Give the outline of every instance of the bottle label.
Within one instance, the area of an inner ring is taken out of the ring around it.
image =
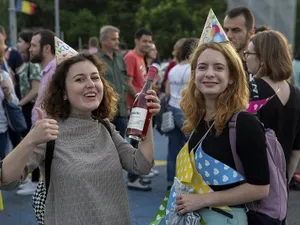
[[[128,120],[128,125],[127,127],[131,129],[136,129],[142,131],[144,128],[144,126],[147,114],[147,109],[142,108],[138,107],[134,107],[131,112],[129,122]]]

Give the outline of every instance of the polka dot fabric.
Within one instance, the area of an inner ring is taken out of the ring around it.
[[[264,99],[262,100],[261,100],[249,102],[248,106],[246,111],[250,113],[254,114],[266,104],[269,99]]]
[[[195,156],[193,151],[189,152],[188,147],[188,143],[184,145],[184,146],[179,153],[177,157],[176,164],[176,176],[181,182],[186,184],[194,188],[196,194],[205,194],[209,193],[213,191],[196,169]],[[175,200],[176,198],[176,194],[175,189],[176,188],[172,187],[170,193],[167,205],[166,214],[166,220],[168,220],[168,215],[170,211],[172,204]],[[223,206],[221,207],[216,207],[226,210],[232,210],[227,206]]]
[[[181,182],[186,183],[191,183],[192,178],[193,174],[192,164],[191,163],[191,159],[189,155],[188,144],[186,143],[179,153],[176,160],[176,176]]]
[[[277,94],[280,90],[280,88],[278,88],[278,89],[274,95],[268,98],[255,101],[253,101],[249,102],[248,106],[246,110],[248,112],[254,114],[259,110],[269,101],[275,96],[277,95]]]
[[[194,157],[197,171],[203,178],[205,182],[209,185],[226,185],[236,183],[245,180],[243,176],[233,169],[225,164],[215,159],[204,152],[201,145],[200,145],[197,150]]]

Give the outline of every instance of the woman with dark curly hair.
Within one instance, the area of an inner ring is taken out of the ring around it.
[[[4,160],[1,180],[2,188],[8,188],[3,184],[10,184],[10,188],[17,185],[20,180],[24,180],[29,172],[39,166],[44,175],[44,164],[46,144],[39,144],[56,138],[51,170],[51,177],[45,207],[45,225],[71,225],[90,224],[117,225],[131,224],[126,189],[123,179],[123,169],[141,175],[149,173],[153,165],[153,144],[152,127],[150,125],[146,138],[139,143],[139,149],[133,148],[116,130],[113,124],[109,122],[114,116],[117,110],[117,94],[104,78],[105,70],[105,64],[98,60],[96,56],[84,54],[79,54],[61,63],[57,68],[45,96],[43,106],[47,114],[52,119],[42,119],[43,115],[39,108],[40,119],[35,126],[16,149]],[[149,101],[150,112],[154,115],[160,110],[160,104],[155,92],[151,89],[146,97]]]

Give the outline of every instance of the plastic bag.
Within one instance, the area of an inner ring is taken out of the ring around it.
[[[176,208],[177,206],[175,200],[172,204],[169,214],[168,219],[166,222],[167,225],[199,225],[201,220],[201,217],[199,213],[197,212],[190,212],[183,215],[182,216],[178,214]],[[173,186],[175,189],[176,195],[186,194],[190,194],[194,193],[194,189],[182,183],[175,177]]]

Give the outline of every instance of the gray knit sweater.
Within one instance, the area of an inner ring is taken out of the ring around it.
[[[59,128],[59,135],[55,143],[55,147],[51,170],[51,179],[46,202],[45,221],[45,225],[126,225],[131,224],[130,219],[126,187],[123,178],[123,172],[122,168],[130,172],[138,174],[147,174],[153,165],[147,161],[141,152],[135,149],[123,139],[111,123],[112,139],[105,126],[90,118],[76,115],[73,115],[63,122],[58,122]],[[30,172],[39,165],[43,174],[44,172],[45,144],[38,147],[34,152],[28,164],[28,171]]]

